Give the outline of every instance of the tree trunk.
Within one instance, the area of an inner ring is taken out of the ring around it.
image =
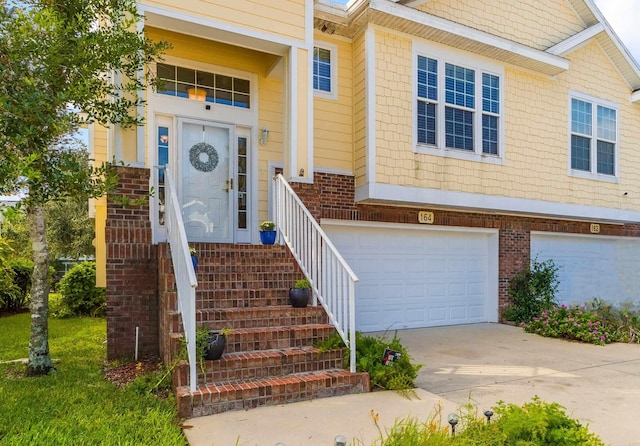
[[[30,305],[31,315],[31,329],[28,358],[27,376],[37,376],[49,373],[53,368],[49,352],[48,339],[48,305],[49,283],[48,247],[47,243],[44,206],[39,204],[30,205],[27,211],[29,220],[30,235],[33,251],[34,270],[32,276],[31,299]]]

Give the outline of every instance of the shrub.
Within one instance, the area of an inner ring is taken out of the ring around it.
[[[556,304],[555,300],[555,296],[558,286],[557,272],[559,268],[555,264],[553,260],[549,259],[543,262],[538,262],[537,259],[532,259],[530,264],[524,269],[513,277],[510,282],[508,292],[513,304],[505,310],[504,317],[508,320],[516,322],[528,322],[535,316],[541,314],[544,310],[549,310]]]
[[[33,270],[33,262],[26,259],[15,259],[8,262],[3,275],[2,282],[2,287],[0,290],[0,309],[8,311],[16,311],[26,306],[28,302],[28,296],[31,285],[31,278]]]
[[[563,407],[556,403],[547,403],[536,397],[531,401],[520,406],[499,402],[494,409],[496,416],[489,425],[482,418],[478,418],[472,405],[465,406],[464,410],[460,411],[459,423],[456,428],[456,436],[450,436],[448,426],[443,424],[440,410],[426,422],[420,422],[413,418],[399,419],[384,435],[377,423],[377,414],[372,412],[372,416],[380,432],[380,439],[373,445],[388,446],[409,446],[472,445],[495,446],[521,445],[534,446],[558,445],[569,446],[604,446],[604,443],[576,420],[567,416]]]
[[[625,303],[618,308],[599,299],[594,299],[587,307],[600,319],[609,332],[613,341],[631,343],[640,343],[640,311],[630,303]]]
[[[615,338],[611,335],[607,326],[601,321],[596,313],[587,310],[583,307],[567,307],[563,305],[553,307],[549,310],[542,312],[540,316],[534,316],[529,323],[522,323],[525,331],[542,335],[548,337],[562,338],[574,340],[600,345],[602,345],[615,341]]]
[[[96,280],[96,271],[94,262],[82,262],[71,268],[60,281],[59,288],[64,305],[75,315],[96,315],[104,310],[106,298],[104,289],[95,286]]]
[[[369,373],[371,386],[391,390],[409,390],[414,388],[414,380],[422,366],[419,364],[415,365],[411,363],[411,358],[405,347],[401,344],[396,332],[390,341],[384,336],[371,336],[356,332],[356,371]],[[315,345],[321,351],[346,347],[338,332]],[[394,362],[384,365],[383,360],[386,348],[400,353],[400,357]],[[349,368],[350,356],[350,350],[346,349],[343,363],[345,368]]]
[[[532,401],[521,406],[500,402],[494,409],[499,416],[496,423],[498,429],[504,433],[506,441],[504,444],[524,444],[534,446],[554,445],[573,446],[604,446],[603,442],[596,436],[588,431],[587,427],[581,425],[578,421],[567,416],[564,407],[556,403],[549,403],[542,401],[535,396]]]
[[[405,390],[414,388],[414,380],[422,365],[413,365],[409,354],[405,347],[401,344],[396,332],[390,341],[383,336],[366,336],[356,332],[356,367],[357,371],[365,371],[369,373],[372,387],[378,387],[391,390]],[[391,362],[387,365],[383,364],[383,359],[386,348],[399,352],[400,356],[397,361]],[[345,357],[345,364],[348,364],[348,351]]]

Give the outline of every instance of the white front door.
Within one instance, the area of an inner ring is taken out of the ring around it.
[[[182,214],[188,241],[215,242],[234,242],[235,219],[234,206],[236,202],[233,185],[236,160],[234,138],[234,130],[232,126],[204,121],[181,119],[179,123],[180,138],[181,192]]]

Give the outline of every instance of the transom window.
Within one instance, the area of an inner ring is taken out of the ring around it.
[[[337,46],[323,42],[317,42],[313,51],[313,88],[315,93],[322,96],[334,99],[337,97],[337,62],[336,58],[337,52]]]
[[[417,114],[416,118],[417,144],[431,153],[431,149],[449,149],[479,155],[500,155],[501,97],[501,79],[499,75],[476,68],[442,61],[439,58],[417,55]]]
[[[157,63],[157,76],[160,82],[157,93],[172,96],[222,104],[242,108],[250,108],[250,80],[167,64]]]
[[[600,101],[580,95],[576,97],[571,97],[571,128],[570,151],[570,165],[573,173],[586,173],[597,177],[601,175],[612,177],[616,176],[617,142],[617,110],[611,106]]]

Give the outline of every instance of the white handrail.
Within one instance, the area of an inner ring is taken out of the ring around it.
[[[190,253],[182,217],[181,207],[177,194],[174,180],[168,166],[165,170],[166,197],[166,214],[167,232],[170,248],[177,292],[178,307],[181,314],[187,347],[190,377],[190,391],[194,392],[197,388],[196,328],[195,291],[198,285]]]
[[[313,305],[320,303],[328,315],[330,320],[350,350],[350,371],[355,372],[356,347],[355,312],[355,283],[359,280],[297,195],[286,181],[279,173],[274,179],[274,221],[281,237],[292,253],[306,277],[310,280],[313,293]]]

